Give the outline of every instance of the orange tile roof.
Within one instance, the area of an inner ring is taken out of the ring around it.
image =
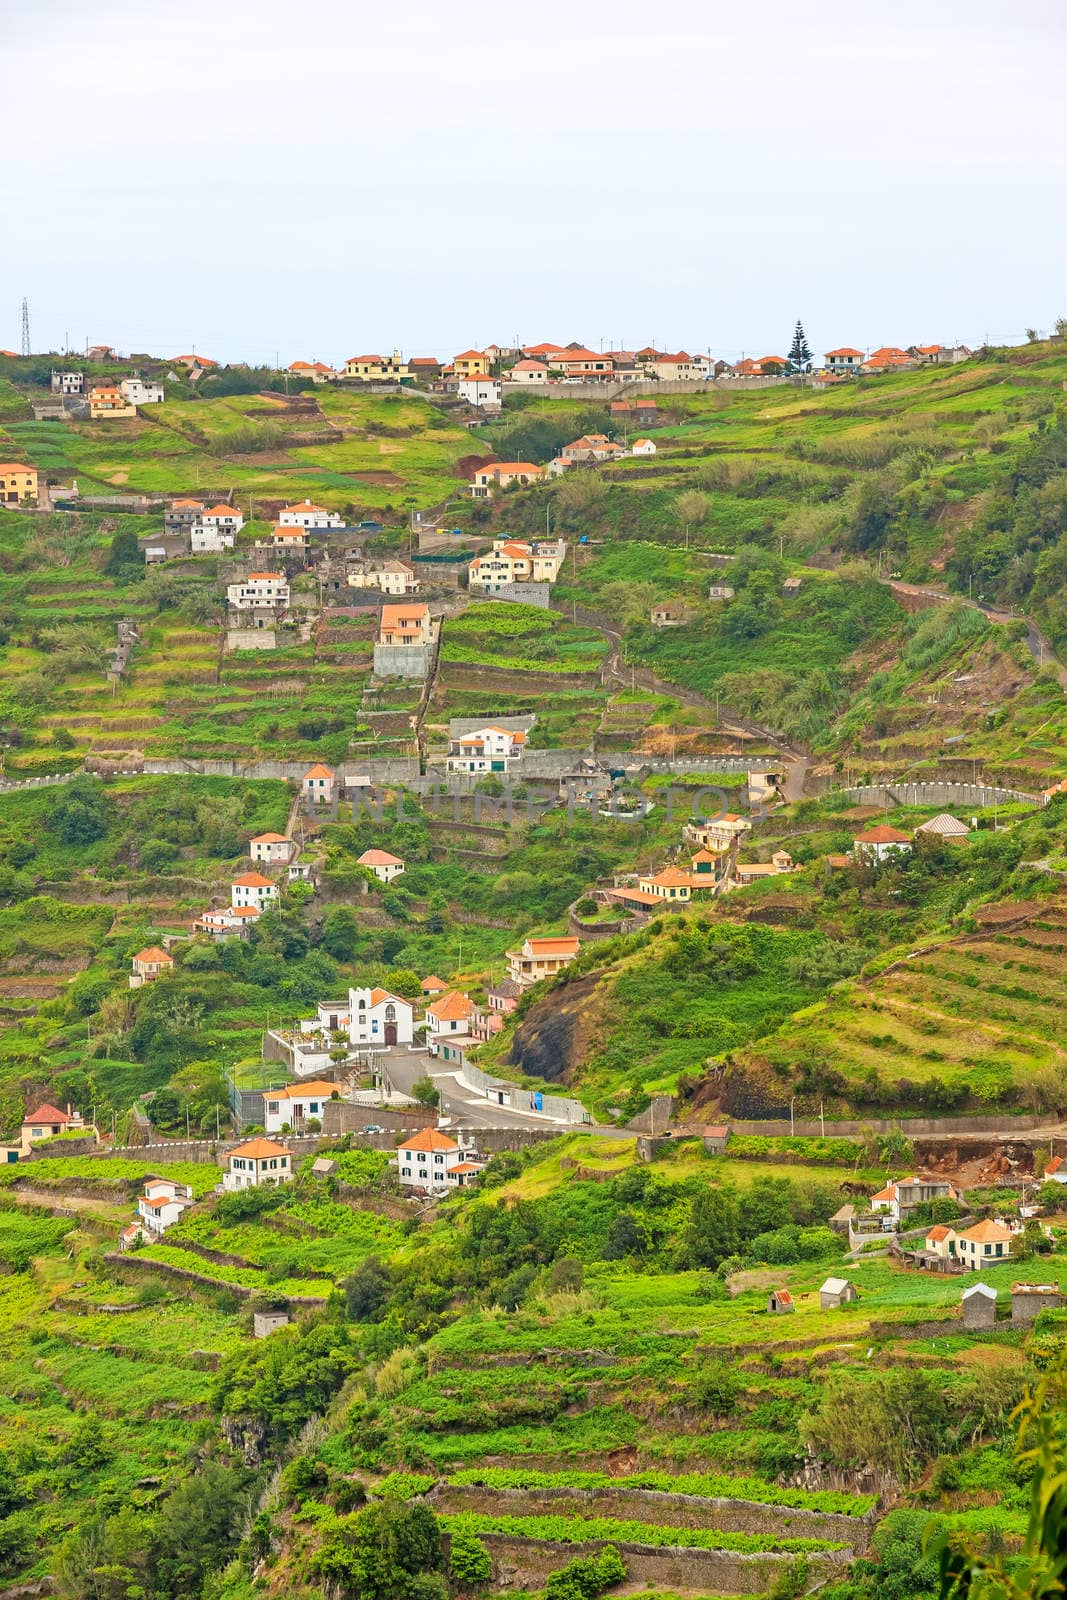
[[[34,472],[38,469],[27,463],[0,463],[0,472],[6,473],[15,471],[26,472]]]
[[[478,470],[480,474],[491,474],[503,471],[514,473],[528,473],[541,474],[544,470],[542,466],[528,462],[516,462],[496,462]]]
[[[253,843],[263,843],[290,842],[287,837],[278,833],[271,833],[269,832],[253,837],[250,842]]]
[[[690,875],[674,867],[665,867],[653,876],[646,880],[666,887],[677,886],[690,886]]]
[[[237,908],[224,908],[220,913],[209,913],[209,915],[219,915],[228,918],[238,917],[241,918],[258,918],[260,913],[256,907],[239,907]]]
[[[309,778],[333,778],[334,774],[332,770],[320,763],[316,763],[304,774],[305,780]]]
[[[291,1100],[306,1098],[329,1098],[334,1092],[339,1092],[338,1085],[324,1080],[315,1080],[288,1086],[278,1091],[264,1090],[264,1097],[268,1099]]]
[[[904,843],[909,843],[913,840],[911,835],[885,824],[875,826],[856,836],[855,842],[861,844]]]
[[[991,1219],[985,1219],[960,1233],[960,1237],[976,1243],[986,1243],[1007,1242],[1011,1240],[1013,1236],[1010,1230],[1006,1226]]]
[[[411,1002],[407,1001],[391,992],[379,987],[375,987],[371,992],[371,1002],[372,1006],[376,1006],[384,1001],[391,1001],[410,1006]]]
[[[420,631],[422,622],[428,615],[428,607],[424,604],[390,604],[382,606],[381,615],[381,629],[395,631]]]
[[[290,1155],[290,1150],[284,1145],[263,1137],[258,1137],[236,1147],[229,1153],[231,1160],[235,1156],[239,1156],[254,1159],[261,1159],[281,1155]]]
[[[825,353],[826,358],[851,356],[852,357],[863,357],[863,352],[850,347],[842,347]]]
[[[132,959],[136,961],[147,962],[163,962],[167,964],[173,964],[173,958],[165,950],[158,946],[149,946],[137,953]]]
[[[422,980],[421,987],[423,992],[429,994],[441,992],[447,989],[447,985],[439,978],[435,975],[430,975]]]
[[[283,507],[282,512],[278,515],[288,512],[305,512],[309,511],[322,512],[327,512],[326,508],[310,501],[306,498],[303,502],[297,503]]]
[[[259,580],[284,581],[284,574],[276,571],[259,571],[250,573],[247,581]]]
[[[580,943],[576,937],[556,937],[529,938],[525,941],[534,955],[545,956],[561,954],[576,954]]]
[[[473,359],[487,359],[484,352],[471,349],[460,353],[453,358],[454,361]]]
[[[357,859],[358,864],[369,866],[375,866],[404,865],[403,861],[388,852],[375,848],[368,848]]]
[[[458,1150],[459,1146],[456,1142],[434,1129],[427,1128],[422,1130],[397,1148],[402,1151],[448,1152]]]
[[[428,1006],[428,1012],[443,1021],[464,1020],[470,1016],[474,1009],[473,1004],[464,993],[453,991],[435,1000]]]
[[[471,1172],[476,1173],[484,1170],[485,1163],[477,1161],[465,1160],[454,1165],[449,1171],[456,1173],[467,1173]]]
[[[203,503],[197,500],[190,498],[180,498],[172,500],[171,509],[191,509],[204,510]]]
[[[254,871],[250,871],[232,880],[233,886],[254,887],[274,887],[272,881],[261,874]]]
[[[954,1231],[950,1226],[944,1224],[940,1224],[929,1228],[926,1234],[928,1240],[932,1239],[938,1242],[942,1241],[946,1238]]]

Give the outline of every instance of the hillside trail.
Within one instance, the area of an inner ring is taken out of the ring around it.
[[[926,598],[942,603],[955,602],[977,611],[995,624],[1003,625],[1016,621],[1023,621],[1027,627],[1026,642],[1031,655],[1038,666],[1051,666],[1061,687],[1067,692],[1067,667],[1060,662],[1048,641],[1041,632],[1032,618],[1021,612],[1002,610],[970,597],[958,595],[932,585],[916,585],[894,579],[878,577],[878,581],[899,595]]]
[[[758,737],[771,745],[786,764],[782,793],[787,801],[803,798],[807,773],[813,762],[808,753],[785,742],[779,734],[750,720],[699,691],[663,679],[646,667],[627,666],[623,659],[621,631],[605,622],[601,617],[575,606],[572,611],[574,620],[594,628],[605,636],[609,645],[609,655],[603,667],[604,676],[626,690],[639,686],[665,698],[677,700],[684,705],[712,712],[723,731],[736,737]]]

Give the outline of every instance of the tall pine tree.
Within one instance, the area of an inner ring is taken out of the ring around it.
[[[799,372],[809,370],[812,359],[812,354],[805,335],[802,323],[798,318],[796,325],[792,344],[789,354],[789,359],[793,372]]]

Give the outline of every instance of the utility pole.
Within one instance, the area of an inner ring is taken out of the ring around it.
[[[21,355],[27,357],[32,355],[30,329],[30,323],[28,299],[24,296],[21,303]]]

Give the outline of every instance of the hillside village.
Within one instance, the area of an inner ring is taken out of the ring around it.
[[[167,1507],[186,1481],[265,1498],[244,1534],[235,1511],[215,1543],[220,1600],[342,1591],[348,1542],[364,1514],[419,1521],[445,1543],[451,1592],[569,1599],[567,1566],[601,1562],[609,1593],[871,1596],[894,1555],[918,1573],[929,1528],[978,1529],[1019,1550],[1029,1487],[1012,1460],[1011,1407],[1059,1359],[1067,1313],[1062,986],[1067,967],[1067,732],[1054,621],[1035,581],[1023,620],[953,561],[949,531],[1039,448],[1053,486],[1062,353],[1052,341],[1030,358],[932,345],[743,360],[546,345],[294,364],[253,378],[208,357],[122,359],[106,346],[44,364],[0,352],[1,454],[27,457],[0,468],[0,680],[27,687],[3,702],[0,790],[0,1249],[9,1303],[12,1508],[0,1511],[2,1572],[34,1583],[92,1536],[122,1600],[145,1560],[162,1569]],[[881,528],[882,469],[826,452],[825,430],[892,433],[906,533],[873,553],[819,520],[827,503]],[[964,407],[972,384],[1033,408],[992,427],[992,401],[943,454],[903,406]],[[745,458],[794,427],[764,479]],[[928,1433],[901,1443],[900,1408],[929,1417]],[[302,455],[353,450],[359,471]]]

